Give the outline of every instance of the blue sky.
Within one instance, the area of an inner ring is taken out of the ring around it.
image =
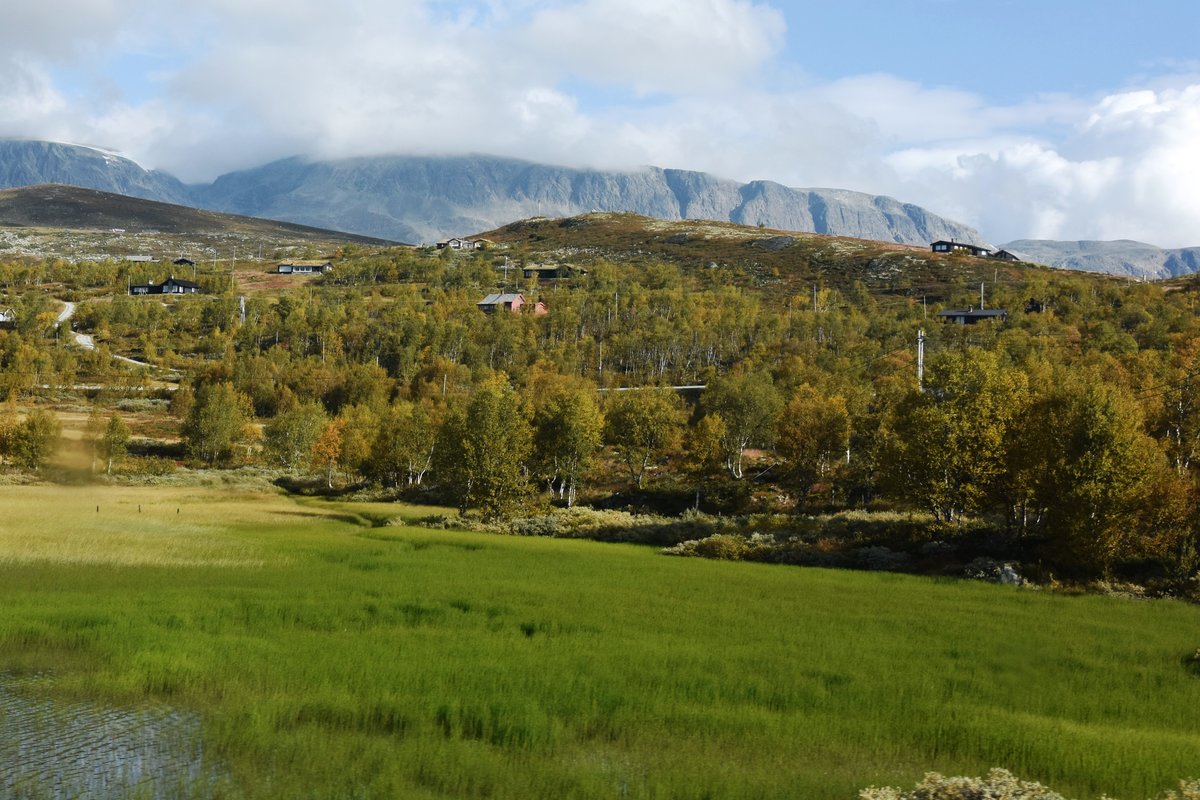
[[[193,182],[290,154],[329,158],[386,153],[490,153],[567,165],[631,169],[646,165],[702,170],[738,180],[768,179],[794,186],[834,187],[890,195],[974,225],[994,244],[1018,238],[1104,239],[1133,238],[1168,246],[1200,245],[1200,61],[1192,40],[1200,29],[1200,2],[1098,0],[849,0],[815,3],[775,0],[342,0],[57,0],[53,4],[11,0],[0,28],[0,135],[100,145]]]
[[[1037,0],[842,0],[836,3],[778,3],[788,16],[787,57],[821,77],[832,79],[879,71],[930,85],[946,85],[979,93],[994,103],[1017,103],[1040,94],[1066,93],[1083,96],[1136,84],[1157,74],[1200,69],[1200,52],[1195,45],[1200,26],[1200,4],[1186,0]]]

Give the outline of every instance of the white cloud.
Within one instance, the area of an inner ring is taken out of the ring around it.
[[[201,5],[175,0],[65,0],[54,4],[15,3],[0,30],[0,134],[88,142],[115,147],[144,164],[196,180],[292,154],[335,157],[395,152],[428,153],[485,152],[580,166],[631,167],[644,164],[704,170],[735,179],[769,179],[795,186],[831,186],[887,194],[976,225],[995,242],[1028,236],[1067,238],[1138,238],[1166,245],[1200,244],[1200,80],[1193,66],[1102,97],[1045,96],[1002,107],[953,86],[930,86],[881,73],[820,82],[800,72],[783,51],[786,22],[778,0],[346,0],[211,0]]]
[[[778,52],[787,26],[781,12],[767,5],[746,0],[585,0],[546,9],[536,15],[523,38],[523,46],[565,70],[591,82],[632,86],[638,93],[671,92],[700,92],[732,86]]]
[[[50,76],[36,67],[27,64],[17,57],[0,61],[0,86],[4,87],[0,95],[0,119],[10,120],[33,129],[38,129],[45,125],[64,109],[65,101],[54,87]]]
[[[895,170],[898,189],[980,226],[998,242],[1012,238],[1116,239],[1132,238],[1172,247],[1200,245],[1200,194],[1194,191],[1200,176],[1200,88],[1200,84],[1178,89],[1129,91],[1104,97],[1081,116],[1073,136],[1058,144],[1027,137],[951,143],[910,148],[890,155],[887,163]]]

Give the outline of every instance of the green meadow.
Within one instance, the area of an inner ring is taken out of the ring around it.
[[[331,504],[230,487],[72,488],[38,486],[0,488],[0,674],[46,676],[31,689],[66,702],[184,709],[202,716],[206,753],[227,771],[230,796],[253,798],[850,798],[871,783],[911,784],[927,770],[978,775],[997,765],[1074,797],[1146,798],[1200,772],[1200,681],[1184,663],[1200,646],[1200,608],[1171,602],[1060,595],[966,582],[663,557],[652,548],[419,529],[385,521],[428,512],[389,505]]]

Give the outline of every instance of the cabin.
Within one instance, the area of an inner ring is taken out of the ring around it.
[[[522,269],[523,277],[527,279],[537,278],[541,280],[549,280],[570,279],[577,274],[586,275],[588,271],[565,265],[557,266],[527,266]]]
[[[180,258],[176,259],[171,263],[177,266],[196,267],[196,262],[190,259],[185,257]]]
[[[143,284],[133,285],[129,287],[130,294],[135,296],[168,294],[172,295],[193,294],[201,293],[202,289],[199,284],[191,281],[176,278],[172,275],[161,284]]]
[[[1002,249],[991,254],[990,257],[993,259],[1015,262],[1024,261],[1024,259],[1018,255],[1006,250]]]
[[[158,259],[154,256],[150,255],[144,255],[140,254],[138,255],[125,255],[121,260],[131,263],[157,263]]]
[[[538,317],[549,312],[544,302],[540,299],[531,304],[521,293],[491,293],[476,304],[483,312],[491,314],[499,310],[504,310],[514,313],[521,313],[527,309]]]
[[[1002,322],[1007,319],[1007,309],[976,309],[970,308],[966,310],[956,310],[952,309],[940,311],[937,315],[944,322],[966,325],[973,325],[985,320],[996,320]]]
[[[435,246],[438,249],[448,249],[460,251],[469,251],[479,249],[483,249],[489,240],[475,240],[459,238],[450,238],[450,239],[437,242]]]
[[[196,294],[201,292],[201,288],[199,284],[194,282],[176,278],[171,276],[159,286],[161,294]]]
[[[322,274],[333,269],[331,261],[313,260],[297,261],[280,263],[275,271],[279,274]]]
[[[8,329],[15,328],[17,320],[15,312],[10,308],[6,309],[0,309],[0,329]]]
[[[991,253],[990,249],[970,244],[953,241],[939,240],[931,244],[931,248],[932,252],[946,254],[961,253],[976,257],[986,257]]]

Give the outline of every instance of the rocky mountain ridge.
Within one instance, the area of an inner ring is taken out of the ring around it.
[[[939,238],[986,244],[979,231],[894,199],[837,189],[794,189],[769,181],[741,183],[699,172],[651,167],[629,171],[577,169],[482,155],[450,157],[384,156],[325,161],[291,158],[221,176],[209,185],[186,185],[166,173],[145,170],[132,161],[92,148],[47,142],[0,140],[0,189],[55,182],[235,214],[267,218],[402,241],[429,242],[455,235],[468,235],[531,216],[570,216],[591,211],[626,211],[668,220],[711,219],[788,230],[833,234],[881,241],[924,245]]]
[[[1146,279],[1161,279],[1200,272],[1200,247],[1165,249],[1149,244],[1131,240],[1095,241],[1017,240],[1001,246],[1029,261],[1061,268],[1128,276]]]

